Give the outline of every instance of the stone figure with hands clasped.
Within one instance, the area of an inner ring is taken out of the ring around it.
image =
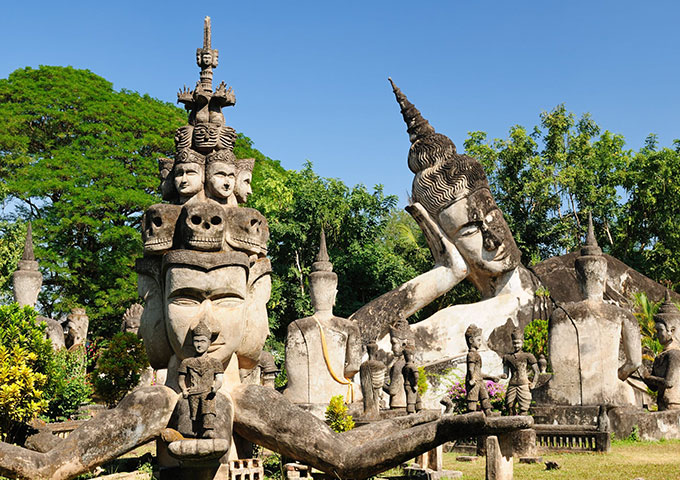
[[[211,331],[202,321],[192,330],[193,344],[197,356],[187,358],[182,361],[178,370],[178,381],[184,398],[188,399],[190,416],[192,421],[198,424],[195,431],[201,438],[214,438],[214,421],[216,416],[215,395],[222,385],[224,369],[220,361],[208,356],[207,352],[211,344]]]
[[[503,361],[504,373],[501,378],[510,378],[506,395],[506,405],[511,415],[526,415],[530,407],[532,398],[531,391],[535,387],[539,377],[539,371],[537,362],[534,355],[523,351],[523,333],[521,329],[517,328],[511,333],[514,352],[503,356]],[[530,381],[528,375],[528,367],[531,367],[534,373],[533,377],[533,381]]]
[[[482,344],[482,330],[472,323],[466,330],[465,335],[467,345],[469,350],[467,356],[466,363],[467,367],[466,378],[466,398],[468,411],[473,412],[477,410],[477,404],[481,402],[481,407],[486,415],[491,414],[491,405],[487,389],[484,380],[489,379],[497,382],[498,378],[482,373],[482,359],[478,351]]]

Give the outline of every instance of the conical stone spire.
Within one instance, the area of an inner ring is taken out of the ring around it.
[[[394,83],[391,78],[388,78],[392,86],[396,99],[400,106],[402,115],[407,126],[407,130],[412,144],[415,140],[435,133],[434,129],[429,123],[421,114],[418,109],[414,106]]]
[[[319,251],[312,266],[312,272],[332,272],[333,265],[330,261],[329,256],[327,252],[325,232],[323,228],[322,229],[320,235]]]
[[[588,227],[585,244],[583,246],[581,250],[581,255],[601,255],[602,251],[598,244],[594,234],[594,231],[592,219],[592,214],[590,211],[588,214]]]
[[[33,246],[32,233],[32,225],[30,221],[28,223],[24,249],[21,261],[35,261]]]

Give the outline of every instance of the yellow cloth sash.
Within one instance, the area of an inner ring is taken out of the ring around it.
[[[322,326],[318,319],[314,315],[313,317],[319,328],[322,347],[323,354],[326,365],[329,372],[332,378],[337,382],[344,385],[348,385],[348,390],[347,395],[345,399],[345,403],[349,404],[354,402],[354,398],[353,385],[350,379],[346,378],[342,379],[338,377],[332,369],[328,352],[326,340],[324,331]]]

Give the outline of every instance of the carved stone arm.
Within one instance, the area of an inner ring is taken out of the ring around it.
[[[626,360],[622,366],[618,370],[618,379],[624,381],[641,366],[642,362],[641,339],[637,321],[630,313],[624,317],[622,324],[622,331],[623,347]]]

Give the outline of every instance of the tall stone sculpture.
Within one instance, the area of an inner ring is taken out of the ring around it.
[[[32,224],[28,221],[27,231],[24,249],[22,257],[18,264],[18,269],[12,274],[14,301],[21,306],[30,306],[35,308],[37,300],[43,281],[42,275],[38,269],[39,265],[35,258],[34,253],[32,234]],[[56,320],[39,315],[36,319],[37,322],[44,322],[46,326],[45,336],[50,339],[52,343],[52,347],[56,350],[64,348],[65,344],[64,332],[60,322]]]
[[[217,64],[217,50],[211,49],[209,21],[206,17],[204,47],[196,53],[202,76],[195,89],[181,91],[178,100],[188,108],[190,124],[178,130],[175,138],[177,150],[172,169],[159,168],[164,196],[175,203],[149,207],[143,218],[144,257],[137,262],[138,290],[145,303],[139,330],[154,368],[168,368],[167,385],[138,388],[126,396],[116,408],[100,413],[97,418],[76,429],[49,452],[37,452],[0,442],[0,475],[28,478],[70,479],[155,438],[160,438],[157,449],[162,478],[226,478],[226,450],[239,455],[239,446],[231,442],[232,433],[340,478],[366,478],[432,449],[445,442],[475,435],[500,433],[531,425],[529,417],[486,419],[482,414],[444,415],[431,411],[372,423],[369,428],[359,428],[341,434],[331,431],[325,422],[298,407],[270,387],[240,383],[239,370],[256,366],[268,329],[266,305],[270,292],[270,264],[266,256],[267,231],[265,219],[255,210],[220,203],[205,194],[206,179],[196,183],[184,166],[205,164],[200,159],[233,146],[234,130],[224,125],[222,107],[235,104],[233,91],[222,84],[212,91],[212,70]],[[196,355],[190,332],[203,323],[215,338],[204,354],[224,367],[223,385],[215,392],[216,413],[212,438],[196,438],[191,426],[189,400],[181,397],[180,376],[183,361]],[[316,299],[324,320],[333,319],[328,295]],[[321,258],[318,271],[327,285],[334,288],[327,259]],[[243,187],[234,187],[242,199],[249,194],[248,175],[243,175]],[[343,365],[338,370],[348,374],[355,370]],[[443,246],[442,257],[450,254]]]
[[[84,308],[73,308],[71,312],[67,317],[65,341],[66,347],[70,348],[77,345],[83,345],[84,347],[87,337],[89,322],[89,318]]]
[[[580,302],[562,304],[552,315],[549,322],[549,338],[551,362],[554,373],[548,385],[548,397],[557,405],[636,405],[634,390],[625,380],[641,366],[641,343],[638,322],[630,312],[603,301],[607,264],[595,239],[591,217],[590,216],[587,237],[575,265],[580,282],[583,298]],[[619,347],[621,343],[625,361],[619,364]]]
[[[374,343],[370,343],[366,346],[368,358],[360,367],[360,376],[363,399],[364,411],[363,416],[365,419],[372,420],[379,418],[381,405],[381,394],[385,380],[386,368],[384,363],[377,359],[378,346]]]
[[[396,320],[394,324],[390,326],[390,336],[391,350],[393,357],[393,361],[389,368],[389,377],[386,379],[385,390],[389,395],[389,405],[390,409],[405,409],[407,406],[407,402],[404,379],[403,370],[406,363],[404,356],[404,351],[406,348],[415,349],[415,338],[406,319],[402,317]]]
[[[343,395],[348,403],[360,400],[360,388],[351,381],[359,370],[361,357],[361,344],[359,330],[356,324],[346,319],[333,315],[333,308],[337,291],[337,276],[332,270],[332,265],[327,254],[325,235],[322,230],[320,238],[320,247],[310,275],[310,294],[315,312],[312,316],[294,321],[289,326],[286,341],[286,368],[288,376],[288,385],[284,392],[284,396],[294,403],[304,406],[322,418],[332,396]]]
[[[656,338],[663,347],[663,351],[657,355],[654,361],[651,373],[643,366],[641,370],[643,380],[651,390],[657,392],[657,403],[659,411],[680,409],[680,349],[676,335],[678,325],[680,321],[680,312],[677,306],[671,302],[668,292],[664,302],[654,317],[656,333]]]
[[[503,356],[504,371],[503,378],[507,378],[509,373],[510,379],[506,394],[506,405],[511,415],[526,415],[531,405],[532,396],[531,391],[536,386],[539,376],[539,368],[538,363],[534,355],[530,353],[522,351],[523,343],[523,332],[520,328],[513,330],[512,335],[513,352]],[[529,381],[528,368],[533,369],[533,380]]]
[[[465,382],[467,407],[468,411],[472,412],[476,411],[479,404],[486,415],[490,415],[492,408],[487,387],[484,381],[492,377],[482,372],[482,359],[478,352],[479,349],[482,345],[482,330],[473,323],[466,329],[465,336],[466,342],[468,346],[468,352],[466,360],[466,373]]]
[[[35,307],[42,284],[43,279],[41,274],[38,269],[38,263],[35,258],[33,250],[32,229],[31,222],[28,222],[27,232],[23,254],[17,269],[12,275],[13,285],[14,301],[21,306],[27,306]]]

